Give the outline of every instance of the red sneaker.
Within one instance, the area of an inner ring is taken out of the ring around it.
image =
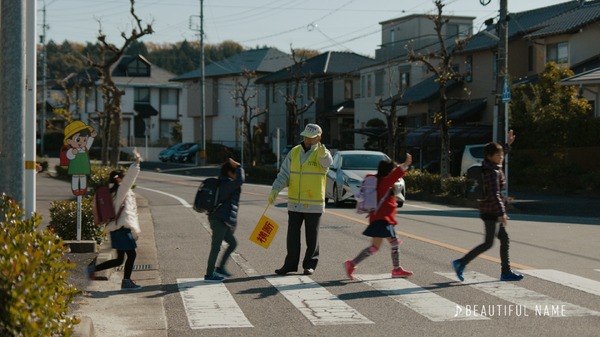
[[[356,269],[356,265],[355,267],[351,260],[347,260],[344,264],[347,276],[352,280],[356,279],[355,278],[353,275],[353,273]]]
[[[391,273],[392,278],[402,278],[407,277],[413,275],[413,272],[411,271],[405,270],[401,267],[400,267],[397,269],[392,270],[392,275]]]

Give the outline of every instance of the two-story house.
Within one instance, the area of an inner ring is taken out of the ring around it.
[[[265,105],[268,110],[268,129],[273,150],[275,151],[277,142],[281,146],[294,145],[300,137],[298,130],[291,130],[285,96],[292,99],[298,108],[309,104],[310,100],[314,100],[314,104],[299,116],[298,125],[300,131],[307,123],[317,123],[323,128],[323,137],[322,142],[334,148],[341,149],[354,148],[353,135],[343,131],[354,129],[355,99],[359,93],[359,69],[369,65],[373,63],[373,59],[350,52],[326,52],[294,65],[282,69],[269,75],[259,78],[256,83],[265,86]],[[293,92],[298,83],[297,94],[294,98]],[[275,138],[278,129],[280,138]]]
[[[243,112],[240,100],[236,99],[236,83],[241,82],[243,86],[245,82],[243,75],[245,70],[254,72],[257,76],[251,79],[248,85],[247,92],[248,96],[255,95],[248,103],[250,107],[263,111],[268,108],[264,103],[267,94],[263,88],[255,85],[255,79],[278,70],[293,63],[290,55],[273,48],[263,48],[246,51],[221,61],[208,64],[204,69],[205,101],[205,140],[225,145],[229,147],[240,148],[242,139],[240,120]],[[183,142],[201,142],[201,116],[200,69],[172,78],[171,81],[182,83],[187,107],[186,116],[187,123],[183,123]],[[251,121],[253,127],[266,121],[266,113]]]
[[[533,81],[548,62],[553,61],[575,69],[590,60],[595,60],[599,53],[599,46],[592,42],[598,35],[599,24],[597,14],[598,1],[571,1],[523,12],[509,14],[508,29],[508,73],[512,81]],[[489,25],[486,29],[472,37],[465,48],[454,57],[454,65],[464,77],[464,82],[453,85],[449,92],[448,117],[452,124],[450,131],[451,150],[453,155],[452,171],[456,174],[456,168],[465,144],[486,142],[492,139],[492,127],[495,123],[494,116],[498,114],[496,103],[500,96],[496,89],[498,72],[497,66],[498,34],[495,25]],[[438,109],[437,97],[433,95],[427,98],[420,104],[411,104],[410,87],[402,98],[407,105],[407,124],[418,126],[410,120],[420,120],[426,122],[425,126],[410,130],[405,139],[405,146],[417,149],[425,156],[430,155],[424,160],[435,160],[436,152],[439,148],[439,129],[431,126],[431,119],[419,116],[427,116],[429,112]],[[426,96],[423,90],[414,90],[415,97]],[[433,94],[437,86],[431,84],[429,88]],[[427,79],[419,85],[427,86]]]
[[[112,79],[118,89],[124,93],[121,99],[122,120],[121,135],[121,145],[126,146],[141,146],[159,144],[165,145],[172,142],[171,132],[174,124],[179,121],[182,104],[181,92],[182,88],[180,84],[169,82],[174,74],[152,64],[141,55],[124,55],[111,69]],[[69,102],[69,111],[74,115],[74,119],[81,120],[97,128],[97,114],[105,109],[100,86],[100,73],[93,68],[68,76],[64,81],[65,88],[64,95],[72,96],[61,100]]]

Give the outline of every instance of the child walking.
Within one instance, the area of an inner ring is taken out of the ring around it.
[[[132,188],[140,171],[140,164],[141,158],[138,152],[134,148],[133,153],[136,160],[129,168],[126,175],[122,170],[115,170],[110,173],[109,182],[113,186],[109,187],[113,195],[113,202],[114,208],[119,215],[116,220],[111,222],[107,225],[105,230],[110,231],[111,244],[112,248],[117,250],[117,258],[105,262],[96,266],[92,264],[88,268],[88,277],[94,280],[95,272],[120,266],[123,262],[126,254],[127,258],[124,268],[124,276],[121,285],[121,289],[132,290],[142,289],[142,287],[134,282],[131,277],[136,256],[137,240],[141,232],[138,219],[137,204]]]
[[[245,175],[244,170],[239,163],[230,158],[221,167],[219,182],[219,194],[217,202],[220,204],[215,211],[209,214],[208,218],[212,232],[211,248],[207,263],[207,268],[204,280],[208,282],[222,282],[225,277],[231,277],[225,266],[231,254],[237,246],[237,241],[234,234],[237,224],[241,187],[245,180]],[[229,245],[222,256],[218,267],[215,268],[218,255],[223,241]]]
[[[412,156],[407,153],[405,163],[398,165],[390,160],[383,160],[378,164],[377,179],[377,196],[378,200],[386,199],[381,204],[378,209],[370,213],[369,218],[369,225],[362,234],[373,238],[370,246],[364,249],[352,260],[347,260],[344,265],[347,275],[350,279],[354,279],[353,274],[358,264],[368,257],[376,253],[379,249],[384,238],[386,238],[391,245],[391,253],[393,268],[391,275],[392,278],[411,276],[414,272],[403,269],[400,265],[399,258],[399,249],[400,241],[397,237],[394,227],[397,223],[395,219],[397,208],[396,196],[392,187],[398,179],[405,175],[412,161]]]
[[[485,159],[482,163],[486,199],[479,204],[480,216],[484,223],[485,227],[485,241],[474,248],[462,258],[452,261],[452,265],[459,280],[464,281],[463,273],[467,264],[480,254],[491,248],[494,242],[495,233],[500,241],[501,273],[500,279],[503,281],[518,281],[524,278],[524,276],[513,272],[510,267],[509,256],[509,238],[506,229],[509,219],[506,212],[506,198],[501,193],[505,186],[505,178],[502,168],[505,150],[499,143],[491,142],[484,147],[484,155]],[[509,131],[506,151],[508,151],[515,138],[513,130]]]

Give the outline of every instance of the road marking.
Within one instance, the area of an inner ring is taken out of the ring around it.
[[[243,313],[231,294],[223,283],[210,283],[198,278],[185,278],[183,279],[177,279],[177,282],[191,330],[192,329],[234,328],[249,327],[253,327]]]
[[[534,311],[536,316],[564,317],[585,316],[600,316],[600,312],[595,311],[566,302],[517,286],[510,282],[501,281],[497,278],[493,278],[483,274],[471,271],[463,274],[465,280],[462,284],[471,286],[490,295],[515,304],[525,313],[525,309]],[[435,273],[450,279],[456,279],[455,273],[449,273],[437,272]]]
[[[356,277],[365,283],[388,296],[398,302],[424,316],[430,320],[436,322],[445,321],[468,320],[484,320],[490,318],[479,315],[473,315],[469,316],[458,314],[466,312],[465,308],[453,302],[404,279],[394,278],[390,278],[390,274],[368,275],[357,274]]]
[[[395,231],[398,235],[410,238],[440,247],[446,248],[455,251],[465,254],[469,252],[471,249],[466,249],[453,245],[431,239],[424,237],[397,230]],[[369,225],[368,221],[349,216],[341,213],[334,212],[334,211],[327,210],[324,212],[340,217],[366,225]],[[500,259],[483,254],[482,254],[477,257],[500,264]],[[533,267],[513,262],[510,263],[514,268],[522,270],[529,269],[533,269]]]
[[[539,269],[537,270],[522,270],[520,272],[542,279],[556,283],[592,294],[600,296],[600,282],[575,275],[555,270],[547,269]]]
[[[165,195],[173,198],[179,201],[183,206],[187,208],[191,208],[192,207],[186,200],[175,195],[158,190],[138,186],[135,188],[138,188],[149,191]]]
[[[307,276],[297,276],[290,275],[286,276],[265,276],[266,279],[295,307],[314,325],[330,325],[353,324],[374,324],[374,323],[314,281]]]

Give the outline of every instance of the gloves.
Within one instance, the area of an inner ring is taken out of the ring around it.
[[[275,190],[272,190],[269,195],[269,204],[273,204],[273,203],[277,197],[279,192]]]
[[[318,143],[316,150],[317,152],[318,157],[323,158],[327,156],[326,148],[322,143]]]

